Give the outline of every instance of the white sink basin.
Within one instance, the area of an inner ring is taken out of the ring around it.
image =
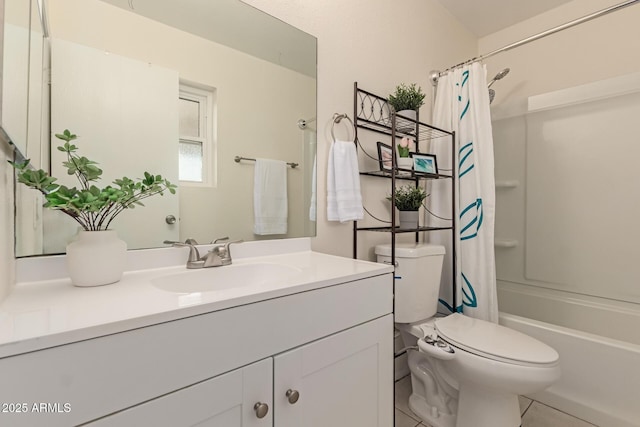
[[[250,264],[234,264],[227,266],[189,270],[183,272],[155,278],[151,280],[153,286],[164,291],[180,293],[207,292],[220,291],[233,288],[277,283],[287,277],[299,272],[300,270],[291,266],[273,263],[252,263]]]

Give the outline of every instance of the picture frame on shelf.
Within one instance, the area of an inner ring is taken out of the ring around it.
[[[411,152],[410,155],[413,160],[414,172],[417,174],[438,175],[438,171],[436,155],[423,153],[417,153]]]
[[[377,145],[378,157],[379,167],[381,171],[386,172],[391,172],[393,168],[393,156],[395,155],[394,150],[391,146],[379,141],[378,140]]]

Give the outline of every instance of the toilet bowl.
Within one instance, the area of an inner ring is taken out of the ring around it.
[[[493,323],[471,318],[456,313],[445,317],[434,318],[412,324],[397,324],[406,346],[417,346],[419,350],[410,350],[408,359],[412,380],[412,393],[409,400],[409,407],[418,415],[434,427],[518,427],[521,423],[518,396],[543,390],[555,382],[560,376],[559,357],[554,349],[539,341],[521,333]]]
[[[396,245],[396,262],[395,309],[396,325],[408,350],[408,361],[411,374],[412,391],[408,406],[421,418],[434,427],[519,427],[521,423],[518,396],[544,390],[560,377],[559,354],[551,347],[529,336],[502,326],[458,313],[442,316],[436,314],[444,247],[421,244]],[[380,245],[376,247],[379,262],[390,262],[390,245]]]

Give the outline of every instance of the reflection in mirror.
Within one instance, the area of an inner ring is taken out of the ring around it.
[[[49,96],[48,83],[49,73],[48,64],[49,46],[44,22],[43,3],[36,0],[32,0],[31,5],[30,31],[28,55],[28,94],[25,100],[27,106],[26,139],[17,141],[19,151],[21,155],[31,160],[31,164],[38,168],[48,169],[49,145],[42,141],[48,141],[48,114]],[[16,239],[16,254],[33,254],[42,253],[43,239],[41,215],[43,198],[39,192],[29,190],[22,186],[16,186],[16,215],[15,228],[19,231],[20,239]]]
[[[31,2],[22,0],[4,0],[3,64],[2,75],[2,127],[10,139],[23,153],[26,149],[27,137],[27,103],[28,95],[30,26],[31,10]]]
[[[220,237],[249,240],[309,236],[315,235],[314,169],[316,138],[313,124],[301,130],[297,121],[316,117],[316,39],[237,0],[219,0],[214,2],[157,0],[55,0],[47,3],[51,51],[50,134],[68,129],[77,134],[80,154],[98,162],[104,173],[100,187],[121,176],[138,177],[148,170],[179,184],[178,195],[148,199],[145,207],[121,214],[112,226],[131,249],[163,246],[163,241],[193,238],[204,244]],[[287,168],[287,232],[278,235],[254,234],[254,162],[234,162],[235,156],[275,159],[300,164],[296,169]],[[17,218],[22,218],[17,234],[17,255],[61,253],[76,231],[76,224],[60,212],[36,209],[30,212],[21,205],[38,206],[40,201],[20,196]],[[54,137],[51,147],[44,143],[40,150],[51,157],[41,164],[51,165],[51,173],[64,185],[76,185],[62,168],[63,154],[57,151]],[[40,108],[46,97],[29,101]]]

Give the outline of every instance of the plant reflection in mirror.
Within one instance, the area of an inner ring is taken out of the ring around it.
[[[67,169],[68,175],[75,175],[80,184],[80,190],[75,187],[69,188],[63,185],[56,184],[57,178],[52,177],[41,169],[36,170],[30,164],[29,158],[20,164],[9,161],[18,172],[17,176],[18,182],[41,192],[47,200],[43,207],[55,210],[59,210],[73,218],[77,222],[87,231],[107,230],[114,218],[126,209],[131,209],[137,206],[144,206],[141,200],[158,194],[163,195],[166,190],[175,195],[177,187],[161,176],[144,172],[144,178],[133,180],[127,177],[114,180],[114,186],[109,185],[101,189],[91,183],[100,180],[103,171],[97,167],[97,163],[77,154],[78,147],[70,142],[78,137],[66,129],[62,134],[56,134],[55,137],[65,142],[56,149],[67,154],[67,160],[62,163]]]

